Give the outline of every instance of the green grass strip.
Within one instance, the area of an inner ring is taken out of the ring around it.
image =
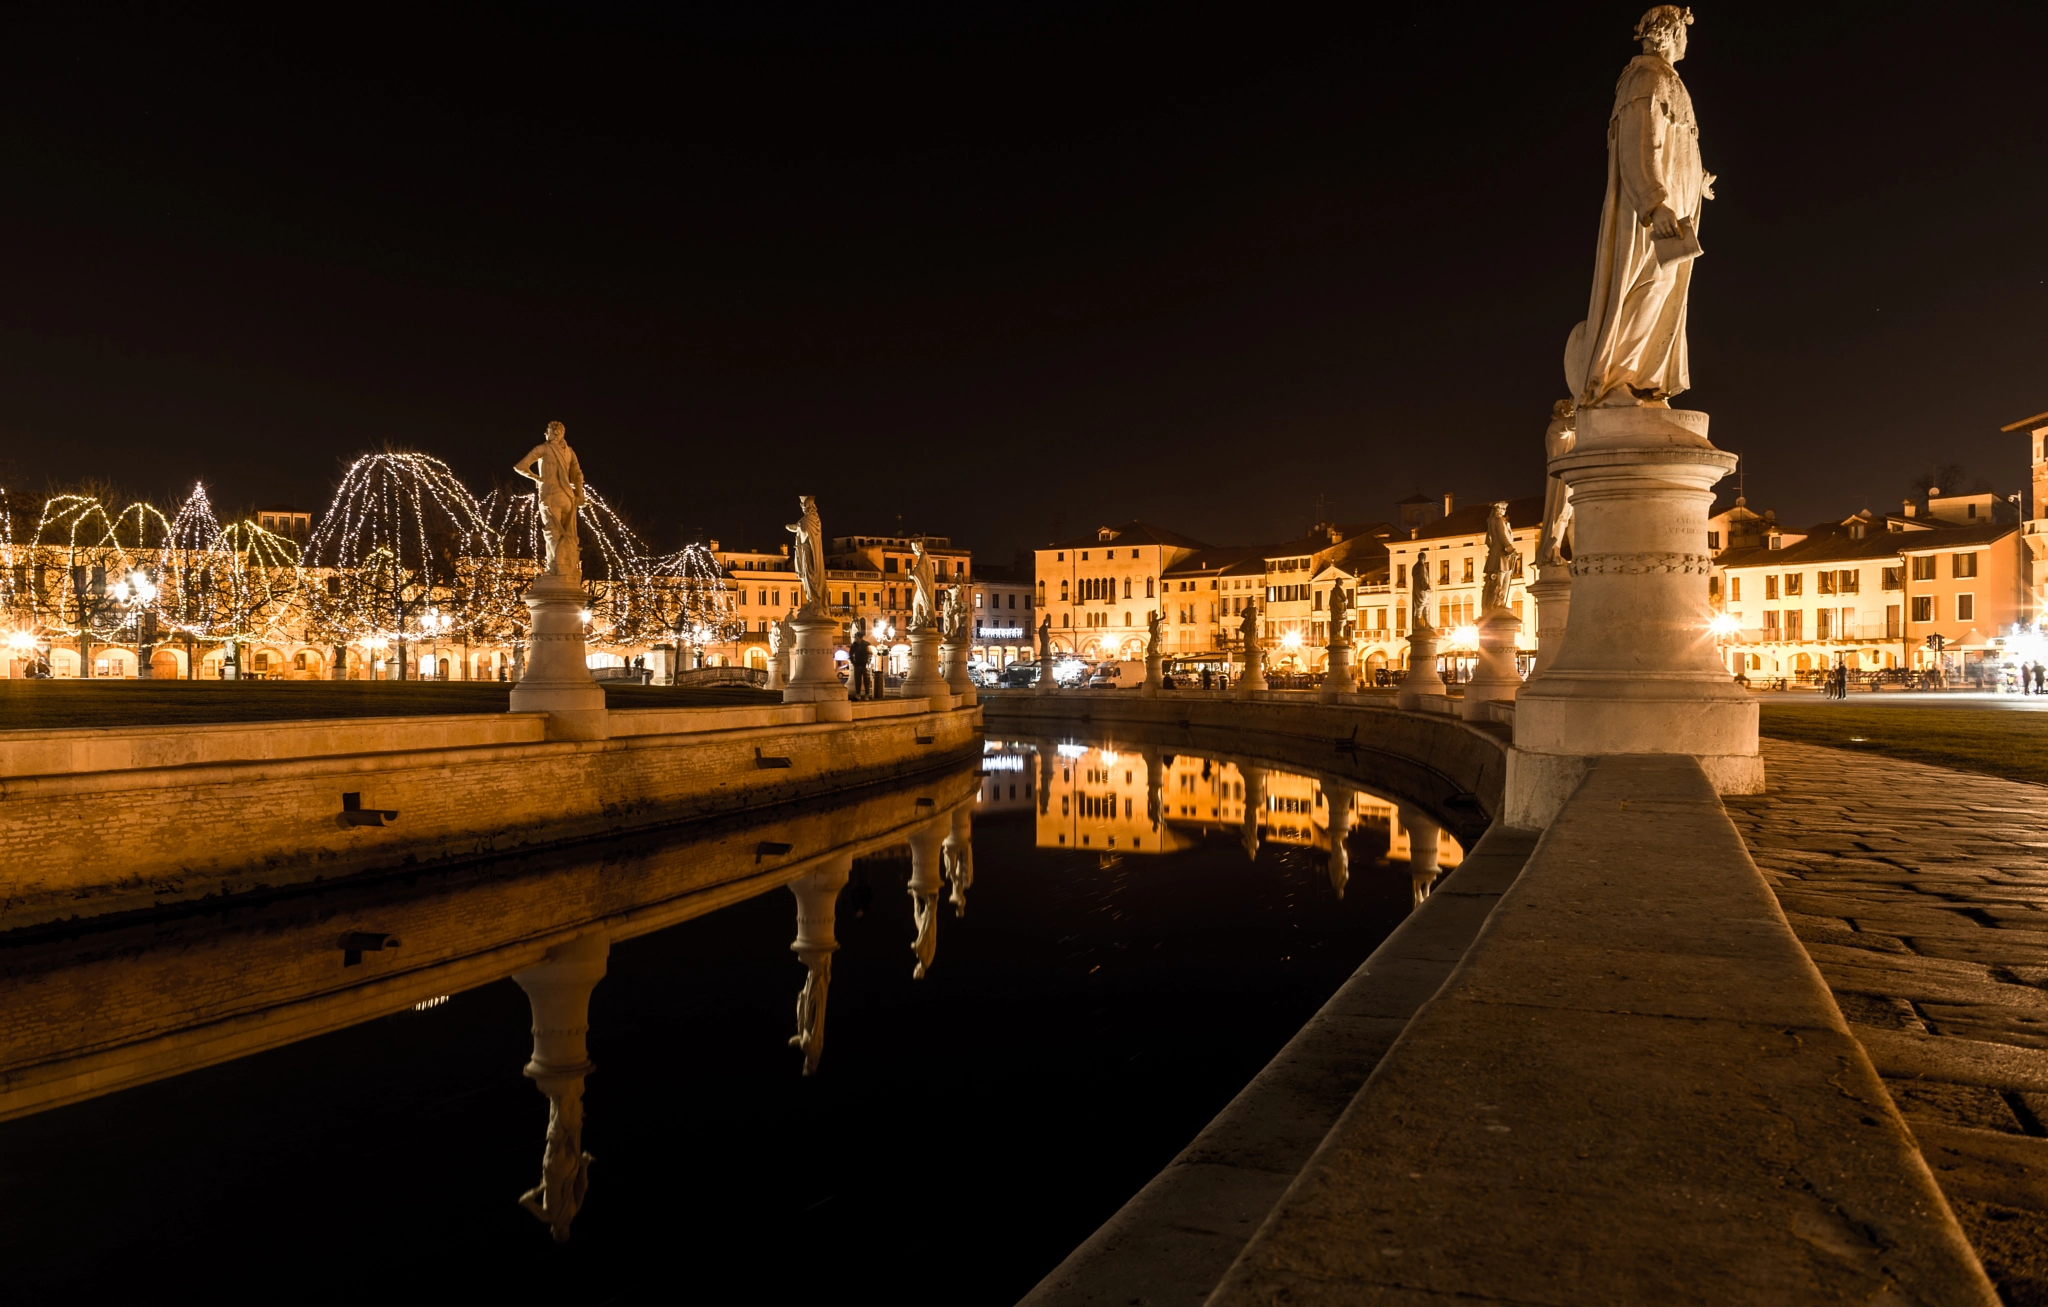
[[[1760,705],[1760,733],[1777,739],[1878,754],[2022,781],[2048,784],[2048,712],[1991,707],[1890,706],[1861,704],[1853,700],[1790,704],[1766,702]]]

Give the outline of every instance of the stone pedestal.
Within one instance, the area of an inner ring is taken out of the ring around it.
[[[767,664],[765,688],[771,691],[782,691],[786,686],[789,674],[789,665],[792,655],[792,651],[778,642],[778,646],[771,651]]]
[[[1041,639],[1039,647],[1039,674],[1034,687],[1037,693],[1047,695],[1053,693],[1055,686],[1053,669],[1056,658],[1048,639]]]
[[[1330,883],[1338,899],[1342,899],[1348,880],[1348,836],[1353,826],[1355,790],[1347,786],[1332,784],[1325,787],[1324,795],[1328,810],[1328,827],[1329,849],[1328,872]]]
[[[1410,858],[1408,867],[1413,905],[1419,907],[1427,897],[1434,882],[1440,873],[1440,824],[1409,805],[1397,805],[1397,812],[1409,839]]]
[[[1569,614],[1571,583],[1568,565],[1544,565],[1537,569],[1537,579],[1527,589],[1535,604],[1537,625],[1537,653],[1529,680],[1533,681],[1544,673],[1555,658],[1562,641]]]
[[[789,883],[797,902],[797,933],[791,948],[807,968],[807,977],[796,1004],[796,1033],[788,1042],[803,1053],[803,1076],[816,1075],[821,1058],[833,953],[838,949],[835,931],[837,897],[849,879],[853,857],[851,853],[835,857],[811,873]]]
[[[955,636],[941,642],[939,647],[940,673],[951,693],[962,697],[962,706],[973,706],[978,700],[974,686],[967,669],[969,646],[965,636]]]
[[[1328,663],[1318,694],[1319,701],[1327,703],[1336,702],[1341,695],[1351,693],[1357,688],[1352,668],[1353,646],[1348,642],[1332,641],[1326,649]]]
[[[585,640],[581,612],[585,602],[581,586],[548,572],[535,579],[528,588],[524,601],[531,615],[525,663],[519,680],[510,693],[511,712],[542,711],[548,713],[548,739],[601,740],[610,736],[604,690],[592,678],[586,662]]]
[[[1439,633],[1432,627],[1420,627],[1411,632],[1409,638],[1409,666],[1397,692],[1397,707],[1411,711],[1420,707],[1424,699],[1446,697],[1447,688],[1436,666],[1437,648]]]
[[[1249,699],[1256,693],[1268,689],[1263,670],[1263,648],[1253,639],[1245,650],[1244,669],[1236,688],[1236,698]]]
[[[900,698],[914,698],[951,694],[951,688],[941,672],[938,658],[939,634],[932,626],[913,626],[906,636],[910,651],[907,673],[899,691]]]
[[[1265,800],[1266,771],[1239,762],[1238,766],[1244,785],[1244,802],[1241,824],[1241,844],[1249,859],[1256,860],[1261,838],[1261,816]]]
[[[1516,647],[1522,621],[1506,609],[1494,609],[1482,615],[1477,623],[1479,651],[1474,677],[1466,685],[1460,713],[1465,721],[1487,720],[1486,704],[1490,702],[1514,702],[1523,685],[1517,666]]]
[[[513,980],[528,994],[532,1015],[533,1052],[524,1072],[549,1099],[550,1112],[541,1183],[520,1198],[521,1205],[549,1226],[555,1242],[567,1241],[571,1223],[587,1195],[591,1157],[581,1146],[583,1119],[581,1097],[586,1077],[595,1069],[587,1054],[588,1008],[593,989],[606,973],[609,938],[597,932],[551,948],[541,964],[513,974]]]
[[[834,659],[835,641],[839,626],[837,621],[826,615],[799,615],[789,621],[795,636],[793,647],[786,651],[790,669],[782,690],[784,703],[815,703],[818,721],[851,721],[852,711],[847,689],[839,680]]]
[[[1575,513],[1570,623],[1541,681],[1524,688],[1517,708],[1509,817],[1516,825],[1545,826],[1582,775],[1585,758],[1604,754],[1681,753],[1695,756],[1721,793],[1756,793],[1764,786],[1757,746],[1757,707],[1723,665],[1709,628],[1708,576],[1711,564],[1704,528],[1714,485],[1735,466],[1736,456],[1715,449],[1707,440],[1707,414],[1685,410],[1633,407],[1582,410],[1574,449],[1552,460],[1550,470],[1570,485]]]
[[[963,804],[955,808],[951,816],[951,828],[943,843],[942,854],[951,889],[949,901],[955,909],[956,917],[965,917],[965,894],[973,884],[972,811],[971,805]]]
[[[916,959],[912,979],[923,979],[935,961],[939,898],[943,883],[944,842],[951,827],[950,818],[941,818],[913,832],[909,839],[912,867],[908,887],[912,901],[915,936],[912,947]]]

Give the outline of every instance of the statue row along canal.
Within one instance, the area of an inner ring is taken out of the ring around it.
[[[930,1301],[1012,1303],[1167,1163],[1299,1028],[1463,853],[1424,814],[1328,780],[1231,759],[1079,737],[989,740],[979,764],[757,819],[164,917],[20,933],[1,943],[0,1172],[17,1198],[0,1233],[11,1282],[33,1296],[150,1296],[177,1282],[243,1290],[290,1284],[293,1301],[337,1300],[458,1274],[470,1291],[543,1289],[595,1302],[661,1285],[771,1301],[803,1285],[882,1292],[916,1284]]]

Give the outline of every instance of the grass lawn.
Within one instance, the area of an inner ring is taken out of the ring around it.
[[[242,681],[0,680],[0,730],[52,729],[499,712],[509,709],[509,685],[488,682]],[[728,706],[779,703],[780,693],[735,686],[697,689],[645,686],[616,686],[607,688],[607,704],[613,708]]]
[[[1761,733],[1769,737],[1851,750],[1863,750],[1936,765],[1985,773],[2008,779],[2048,784],[2048,714],[1988,707],[1888,706],[1819,699],[1801,704],[1766,702],[1760,705]]]

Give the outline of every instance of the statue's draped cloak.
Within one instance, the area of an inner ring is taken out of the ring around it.
[[[1700,158],[1697,127],[1690,98],[1674,67],[1659,54],[1641,54],[1631,61],[1619,81],[1609,129],[1608,175],[1588,317],[1572,331],[1565,353],[1566,379],[1580,408],[1671,397],[1689,388],[1685,319],[1693,260],[1658,267],[1651,231],[1640,219],[1661,202],[1698,229],[1706,176]]]

